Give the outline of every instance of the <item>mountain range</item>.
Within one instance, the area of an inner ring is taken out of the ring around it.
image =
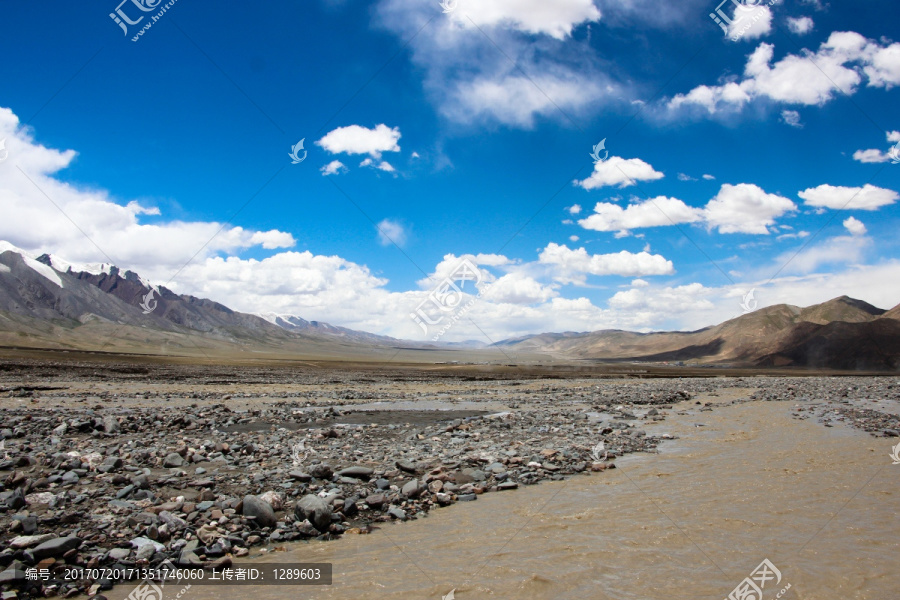
[[[293,315],[240,313],[214,301],[175,293],[163,286],[153,286],[136,273],[108,264],[76,265],[49,254],[37,256],[0,241],[0,346],[98,351],[171,356],[251,355],[261,357],[341,359],[371,359],[393,355],[402,350],[416,355],[415,362],[432,362],[450,357],[465,361],[489,352],[582,363],[625,361],[678,364],[824,368],[851,370],[895,370],[900,368],[900,305],[887,311],[845,296],[805,308],[783,304],[763,308],[717,325],[690,332],[639,333],[617,330],[537,334],[503,341],[480,350],[465,344],[435,344],[407,341],[304,319]]]

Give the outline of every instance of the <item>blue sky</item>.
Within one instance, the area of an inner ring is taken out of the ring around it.
[[[804,305],[847,293],[889,309],[900,301],[900,264],[896,237],[900,168],[888,154],[900,140],[900,29],[896,4],[886,0],[847,3],[806,1],[744,6],[689,0],[671,6],[649,1],[563,0],[458,0],[447,13],[436,0],[322,1],[229,6],[193,0],[176,0],[137,41],[131,39],[166,3],[155,0],[131,0],[88,8],[5,2],[0,39],[0,133],[9,156],[0,164],[0,238],[33,253],[49,252],[76,263],[112,261],[178,291],[213,298],[241,311],[289,314],[400,337],[424,337],[408,315],[466,257],[477,265],[490,289],[442,339],[490,341],[540,331],[697,328],[739,315],[743,295],[753,288],[759,307],[783,302]],[[134,22],[126,36],[109,15],[118,8]],[[288,152],[303,137],[307,158],[293,166]],[[734,24],[726,34],[709,16],[719,8]],[[594,164],[589,152],[604,138],[608,157]]]

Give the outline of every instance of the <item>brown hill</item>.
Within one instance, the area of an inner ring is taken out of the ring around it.
[[[819,368],[866,369],[894,369],[900,366],[900,306],[887,312],[862,301],[843,296],[824,303],[804,308],[783,304],[764,308],[714,326],[691,332],[665,332],[644,334],[613,330],[584,333],[548,334],[500,342],[514,351],[548,352],[566,357],[585,359],[747,364],[762,366],[799,366]]]

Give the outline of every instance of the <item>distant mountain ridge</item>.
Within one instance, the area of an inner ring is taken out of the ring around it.
[[[273,322],[260,316],[235,311],[215,301],[177,294],[163,286],[153,286],[138,274],[112,265],[76,265],[48,254],[35,257],[5,242],[0,242],[0,343],[7,345],[47,345],[85,349],[129,349],[167,352],[196,347],[237,347],[249,351],[269,350],[279,352],[302,351],[312,347],[334,353],[353,345],[370,347],[399,344],[395,339],[326,324],[309,322],[296,317],[280,317]],[[154,310],[144,311],[145,297]],[[194,335],[202,338],[202,344],[195,344]]]
[[[691,332],[638,333],[616,330],[607,330],[584,333],[543,334],[503,341],[497,345],[519,352],[545,352],[576,359],[621,360],[638,360],[652,362],[730,363],[763,366],[790,366],[822,368],[893,370],[900,367],[900,305],[887,312],[862,301],[842,296],[824,303],[804,308],[784,304],[766,307],[714,326]]]
[[[339,359],[355,356],[395,357],[398,350],[425,350],[452,349],[462,360],[482,346],[476,341],[439,345],[397,339],[273,312],[257,315],[239,312],[212,300],[177,294],[163,286],[153,286],[138,274],[109,264],[75,265],[48,253],[37,257],[0,240],[0,345],[169,355],[221,353],[269,354],[293,358],[310,356]],[[699,331],[642,333],[614,330],[536,334],[510,339],[488,346],[518,354],[542,354],[577,361],[627,361],[878,370],[900,369],[900,305],[886,311],[859,300],[844,296],[805,308],[785,304],[767,307]]]

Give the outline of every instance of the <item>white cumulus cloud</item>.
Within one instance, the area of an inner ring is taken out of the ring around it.
[[[742,79],[713,86],[701,85],[685,94],[678,94],[668,102],[669,109],[675,110],[693,105],[704,109],[712,115],[720,110],[739,110],[754,98],[763,98],[782,103],[806,105],[822,105],[839,95],[838,88],[850,95],[854,94],[862,82],[867,78],[869,87],[883,87],[888,89],[900,83],[900,43],[882,45],[854,32],[833,32],[817,51],[799,55],[790,53],[774,64],[774,45],[767,43],[761,43],[748,58]]]
[[[403,225],[397,221],[389,219],[383,219],[377,226],[378,239],[380,244],[384,246],[395,245],[403,247],[407,240],[407,232]]]
[[[839,210],[862,210],[873,211],[896,202],[900,196],[897,192],[867,184],[862,187],[847,187],[824,184],[814,188],[810,188],[798,193],[799,197],[803,199],[806,205]]]
[[[800,35],[804,35],[812,30],[814,26],[814,22],[813,19],[807,16],[797,17],[798,18],[789,17],[787,21],[789,29],[794,33]]]
[[[347,168],[340,160],[334,160],[329,163],[321,168],[320,170],[324,176],[336,174],[346,172]]]
[[[754,184],[723,184],[717,196],[708,203],[705,209],[705,218],[709,228],[717,228],[720,233],[734,233],[765,234],[769,233],[768,227],[775,223],[775,219],[790,211],[796,210],[796,205],[787,198],[766,192]]]
[[[660,255],[652,255],[646,252],[634,253],[623,251],[616,253],[591,255],[583,248],[571,249],[564,245],[551,243],[539,254],[539,263],[553,267],[552,274],[553,278],[561,283],[585,284],[587,275],[601,276],[612,275],[631,277],[655,275],[664,275],[674,273],[674,264]]]
[[[863,235],[867,234],[867,228],[862,222],[852,216],[843,221],[843,225],[851,234],[856,236]]]
[[[664,226],[685,223],[692,223],[703,220],[703,211],[689,206],[679,199],[661,196],[656,198],[633,204],[625,208],[612,203],[597,203],[594,208],[594,213],[578,222],[585,229],[608,232],[615,231],[624,231],[641,228]]]
[[[399,127],[390,128],[384,124],[380,124],[371,129],[358,125],[335,128],[315,143],[333,154],[343,153],[352,154],[367,154],[378,160],[383,152],[400,152],[398,142],[401,136]]]
[[[573,182],[578,186],[588,190],[611,186],[617,186],[622,188],[634,185],[639,181],[651,181],[663,178],[664,174],[655,170],[651,165],[638,158],[626,159],[617,156],[613,156],[603,161],[595,162],[592,174],[584,180]]]

